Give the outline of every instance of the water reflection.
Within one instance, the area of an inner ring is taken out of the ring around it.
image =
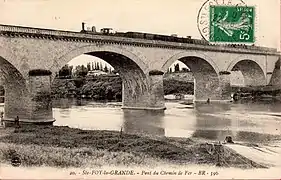
[[[71,99],[61,99],[53,101],[53,113],[56,120],[55,125],[86,129],[111,130],[120,131],[122,126],[124,132],[138,134],[154,136],[181,137],[193,137],[209,139],[217,141],[223,141],[226,136],[232,136],[235,141],[243,141],[255,143],[260,142],[270,142],[281,138],[281,103],[272,104],[264,102],[255,102],[240,104],[211,104],[196,104],[194,108],[186,107],[176,102],[166,102],[167,111],[161,111],[124,110],[120,108],[121,103],[114,103],[96,102],[80,99],[81,100]]]
[[[60,99],[54,100],[52,102],[52,106],[55,107],[59,107],[61,109],[70,109],[72,107],[73,103],[74,100],[72,99],[62,99],[64,98]]]
[[[165,131],[163,127],[163,123],[164,111],[134,110],[123,110],[123,116],[124,120],[123,124],[124,132],[129,133],[146,135],[159,136],[163,136],[165,135]]]
[[[229,103],[217,103],[213,104],[201,103],[195,103],[195,111],[199,113],[199,114],[206,113],[212,113],[223,112],[231,110],[231,105],[233,104]]]
[[[76,99],[75,100],[75,105],[80,106],[82,106],[82,99],[78,98]]]
[[[264,114],[267,112],[276,112],[277,108],[275,107],[279,107],[280,112],[280,104],[275,104],[256,102],[257,103],[235,104],[222,104],[213,106],[203,105],[196,106],[196,129],[192,137],[197,137],[215,140],[219,141],[223,141],[226,136],[231,136],[237,141],[244,141],[256,143],[261,142],[266,142],[278,139],[280,139],[280,126],[280,118],[276,118],[272,116]]]
[[[227,116],[212,116],[212,114],[217,114],[231,110],[231,104],[224,104],[196,104],[195,107],[196,124],[195,125],[196,129],[192,136],[197,137],[215,140],[223,141],[226,136],[233,136],[237,133],[235,133],[236,127],[236,121],[234,120],[228,119]]]

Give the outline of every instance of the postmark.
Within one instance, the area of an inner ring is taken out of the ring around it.
[[[202,6],[199,11],[197,21],[198,30],[203,38],[211,43],[234,43],[232,44],[250,43],[251,44],[255,42],[255,9],[253,6],[247,6],[244,1],[240,0],[207,0]]]

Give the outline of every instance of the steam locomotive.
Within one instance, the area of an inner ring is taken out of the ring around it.
[[[143,39],[154,40],[158,40],[172,42],[184,43],[197,44],[203,44],[207,45],[209,44],[207,40],[192,39],[191,36],[187,36],[186,38],[182,37],[177,37],[177,35],[175,34],[171,35],[171,36],[155,34],[148,33],[134,32],[128,31],[130,32],[113,32],[112,28],[102,28],[100,32],[97,32],[95,26],[91,26],[93,27],[86,30],[85,29],[85,23],[82,23],[82,30],[80,31],[81,33],[94,34],[100,34],[105,35],[122,37],[133,38]]]

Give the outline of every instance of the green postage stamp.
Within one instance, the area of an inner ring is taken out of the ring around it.
[[[254,43],[254,7],[240,6],[210,6],[209,27],[210,27],[209,42],[229,42],[250,43]]]
[[[211,43],[218,43],[241,44],[251,44],[255,43],[255,21],[256,17],[255,6],[249,6],[242,0],[221,0],[223,1],[215,0],[207,0],[201,7],[198,14],[197,21],[197,25],[200,33],[203,38]]]

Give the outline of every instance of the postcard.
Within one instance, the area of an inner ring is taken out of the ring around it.
[[[281,105],[280,0],[102,0],[0,0],[0,179],[281,179]]]

